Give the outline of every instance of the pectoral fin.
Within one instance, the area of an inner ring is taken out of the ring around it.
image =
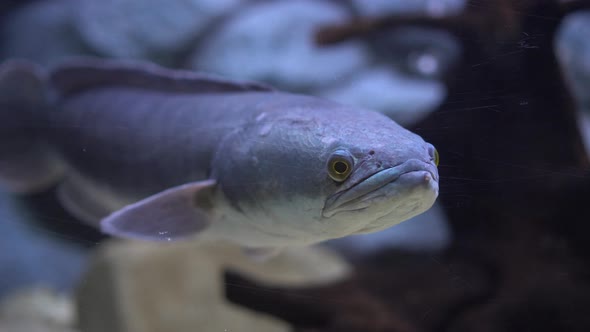
[[[154,241],[169,241],[181,239],[195,234],[206,228],[210,223],[211,197],[216,184],[215,180],[207,180],[186,184],[168,189],[164,191],[127,206],[113,213],[101,221],[101,228],[103,232],[120,237]]]

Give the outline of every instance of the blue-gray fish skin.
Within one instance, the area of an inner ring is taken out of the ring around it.
[[[66,64],[49,73],[47,106],[35,112],[48,153],[63,164],[65,170],[55,177],[64,206],[75,215],[89,222],[100,222],[103,231],[119,236],[152,240],[170,240],[196,237],[227,240],[248,247],[280,247],[310,244],[333,238],[382,230],[423,212],[432,206],[438,194],[437,154],[435,148],[382,114],[346,106],[317,98],[280,92],[256,83],[227,81],[189,72],[167,70],[150,64],[83,59]],[[0,178],[7,177],[0,167]]]

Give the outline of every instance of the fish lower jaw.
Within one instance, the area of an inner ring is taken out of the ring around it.
[[[403,203],[397,206],[386,214],[378,218],[374,221],[368,224],[358,232],[360,233],[370,233],[383,230],[398,224],[414,217],[426,211],[432,207],[437,197],[438,193],[436,192],[427,192],[422,195],[411,197],[403,202]]]
[[[416,171],[412,171],[402,174],[395,180],[375,190],[334,208],[328,209],[323,211],[323,217],[330,218],[344,214],[357,214],[360,218],[363,214],[372,215],[386,215],[398,209],[408,200],[424,203],[426,207],[424,211],[431,207],[438,195],[438,182],[434,174],[425,170],[420,170]]]

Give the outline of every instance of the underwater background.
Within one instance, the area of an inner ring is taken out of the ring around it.
[[[321,245],[336,252],[353,270],[344,280],[293,287],[266,283],[234,268],[221,273],[222,295],[216,295],[256,316],[261,326],[243,331],[589,331],[590,282],[588,233],[590,214],[590,4],[584,1],[354,0],[37,0],[0,3],[0,60],[26,58],[49,68],[73,55],[149,60],[167,67],[198,70],[233,78],[266,82],[282,90],[313,95],[381,112],[435,144],[441,156],[439,200],[430,211],[382,232],[339,239]],[[60,207],[53,191],[27,196],[0,193],[0,331],[159,331],[154,327],[118,324],[100,325],[101,319],[125,322],[126,302],[112,295],[110,303],[99,294],[129,294],[97,280],[105,272],[95,268],[108,237],[76,220]],[[234,315],[207,311],[220,327]],[[152,297],[149,301],[170,301],[170,310],[183,321],[173,300]],[[186,328],[192,331],[218,331],[214,324]],[[156,287],[174,280],[157,279]],[[211,305],[204,299],[194,310]],[[154,269],[165,260],[154,259]]]

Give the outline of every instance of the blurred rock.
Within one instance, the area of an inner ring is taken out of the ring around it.
[[[0,192],[0,233],[2,237],[0,244],[0,298],[10,293],[16,289],[26,288],[40,284],[62,291],[68,291],[79,278],[81,273],[84,268],[88,250],[82,245],[91,245],[94,243],[81,243],[83,234],[78,232],[75,236],[59,231],[59,227],[66,227],[75,226],[75,221],[66,219],[59,215],[53,214],[46,209],[35,213],[27,206],[23,204],[24,200]],[[58,228],[51,229],[42,224],[44,222]]]
[[[570,86],[575,97],[582,107],[588,110],[590,109],[590,37],[590,11],[581,11],[570,15],[563,21],[558,32],[555,45],[556,49],[556,53],[564,69],[565,74],[569,81]]]
[[[582,137],[583,138],[587,154],[590,158],[590,108],[582,111],[579,115],[578,119],[578,123]]]
[[[317,95],[346,104],[353,105],[381,112],[403,125],[415,123],[427,115],[442,102],[446,94],[445,85],[438,81],[414,78],[400,74],[385,67],[374,67],[358,73],[354,78],[339,85],[319,91]]]
[[[116,57],[139,58],[146,58],[162,63],[166,63],[168,58],[177,51],[196,39],[202,31],[206,27],[219,17],[239,4],[243,0],[181,0],[169,1],[147,0],[106,0],[102,1],[88,0],[80,0],[76,6],[75,24],[86,41],[102,55]]]
[[[391,30],[386,30],[375,35],[370,41],[371,47],[379,61],[386,64],[393,65],[394,70],[409,76],[426,79],[444,79],[447,74],[453,71],[460,60],[462,51],[461,46],[455,37],[446,30],[421,27],[402,27]]]
[[[225,298],[223,272],[228,269],[267,284],[276,285],[317,285],[347,277],[348,266],[333,255],[322,253],[315,255],[309,250],[302,254],[287,253],[276,257],[266,262],[255,262],[242,254],[239,248],[217,245],[206,245],[189,242],[158,245],[146,243],[110,242],[99,249],[90,268],[77,293],[80,330],[84,332],[105,331],[145,332],[156,331],[285,331],[290,329],[286,323],[270,316],[257,313],[231,303]]]
[[[75,315],[73,305],[70,298],[64,295],[57,294],[48,289],[42,288],[34,288],[19,291],[6,298],[0,305],[0,331],[7,332],[62,332],[73,331],[72,326],[75,319]]]
[[[590,34],[590,11],[580,11],[567,16],[562,23],[558,32],[555,44],[556,54],[561,64],[565,76],[582,113],[579,116],[578,121],[588,155],[590,156],[590,40],[588,37]]]
[[[5,299],[0,305],[0,319],[22,320],[39,321],[47,324],[59,326],[70,326],[74,320],[74,310],[70,298],[62,294],[58,294],[49,289],[39,288],[26,289],[15,293]]]
[[[416,27],[404,27],[392,30],[388,30],[372,35],[368,41],[373,57],[374,64],[370,67],[361,71],[350,79],[321,90],[317,94],[323,97],[356,106],[378,111],[390,117],[404,126],[412,125],[426,116],[443,102],[446,95],[446,88],[443,81],[459,62],[461,53],[461,46],[454,37],[447,32],[439,29]]]
[[[363,0],[351,0],[356,11],[362,16],[375,16],[394,13],[406,14],[413,13],[423,13],[425,12],[432,16],[442,16],[452,14],[461,11],[465,4],[465,0],[415,0],[411,1],[405,0],[373,0],[369,1]]]
[[[333,283],[349,276],[352,271],[348,263],[341,257],[330,250],[317,246],[310,247],[298,247],[286,248],[277,256],[262,262],[253,261],[251,257],[245,257],[243,251],[238,248],[214,248],[209,251],[222,265],[225,270],[232,271],[268,286],[299,287],[315,287]]]
[[[205,40],[203,45],[193,56],[188,65],[192,68],[212,72],[230,77],[263,81],[287,90],[306,91],[336,83],[353,75],[368,62],[366,51],[361,43],[353,42],[343,43],[331,48],[319,48],[314,43],[314,29],[321,25],[343,22],[349,19],[348,10],[336,4],[322,1],[301,0],[299,1],[281,1],[263,2],[243,10]]]
[[[75,332],[76,330],[70,328],[64,327],[49,326],[43,323],[36,322],[22,321],[0,321],[0,331],[5,332]]]
[[[87,54],[91,53],[84,45],[71,23],[71,12],[78,0],[52,0],[50,1],[36,1],[13,12],[8,15],[2,25],[0,40],[2,44],[0,48],[0,57],[4,59],[12,57],[28,59],[46,65],[55,63],[65,56]]]

